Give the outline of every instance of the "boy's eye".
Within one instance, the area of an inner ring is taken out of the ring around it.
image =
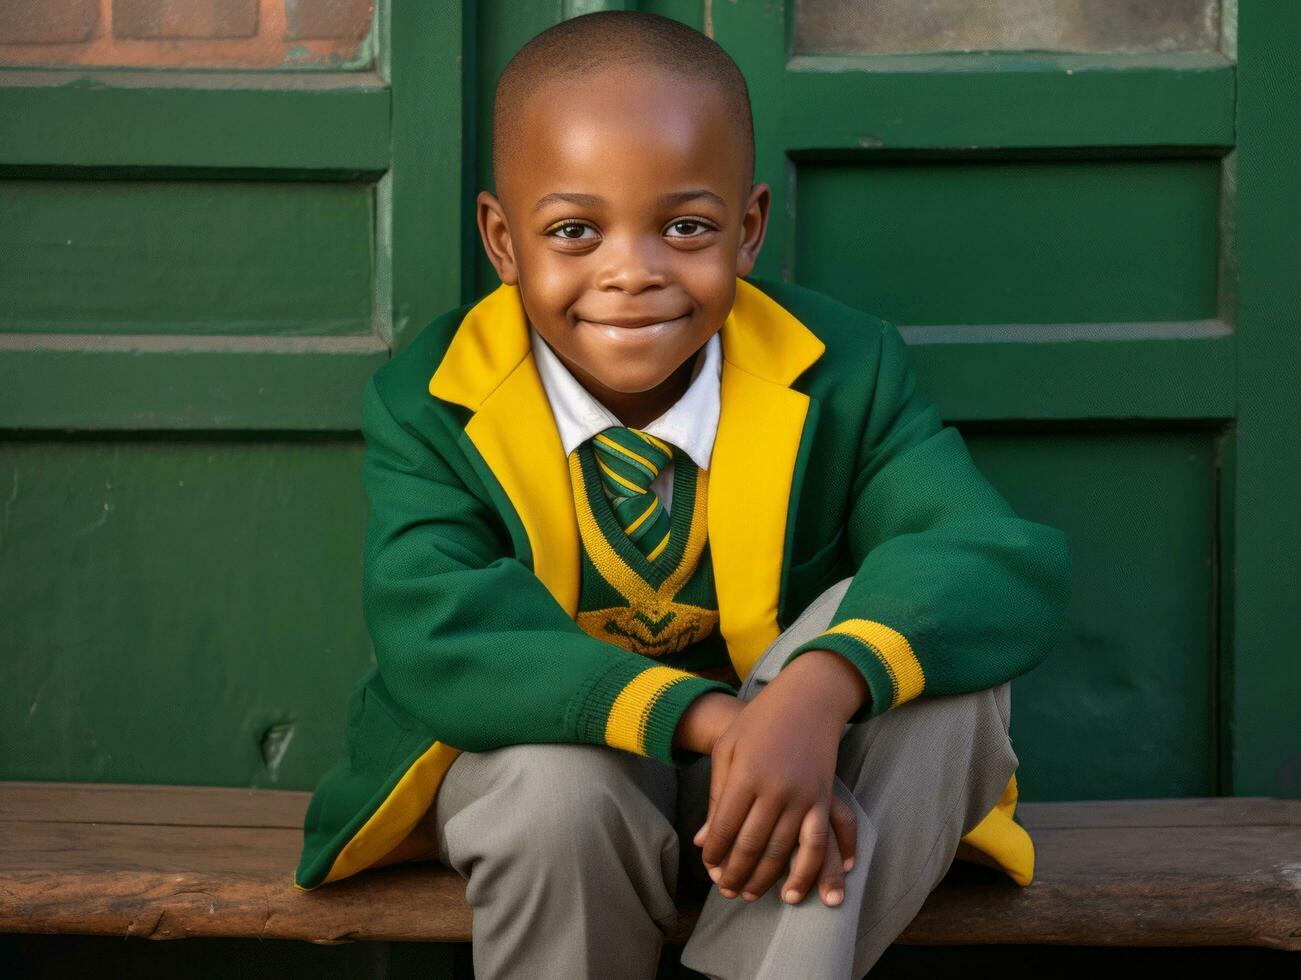
[[[582,230],[592,227],[588,225],[576,222],[568,222],[552,229],[548,234],[553,234],[560,233],[558,236],[564,239],[577,241],[582,239]],[[567,232],[576,232],[574,235]]]
[[[563,240],[579,242],[591,240],[596,236],[596,229],[584,222],[570,221],[553,227],[546,234]],[[679,232],[668,236],[685,239],[701,237],[703,233],[715,230],[713,226],[697,219],[681,219],[670,224],[667,228]],[[585,236],[584,232],[589,230],[593,232],[593,236]]]
[[[713,230],[712,227],[699,220],[693,219],[682,219],[672,223],[669,228],[681,230],[685,225],[689,232],[693,229],[700,229],[704,231]],[[671,237],[698,237],[699,232],[695,233],[684,233],[680,235],[670,236]]]

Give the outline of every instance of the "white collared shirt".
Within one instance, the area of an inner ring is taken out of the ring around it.
[[[710,337],[697,361],[692,380],[681,398],[655,420],[640,428],[686,452],[699,468],[708,470],[720,414],[721,341],[717,332]],[[530,323],[530,341],[535,362],[552,410],[566,456],[582,443],[609,427],[624,424],[582,386]],[[652,482],[651,488],[668,514],[671,506],[674,464],[671,460]]]

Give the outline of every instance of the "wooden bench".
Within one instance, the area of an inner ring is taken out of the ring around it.
[[[140,785],[0,782],[0,933],[88,934],[162,939],[200,937],[291,939],[330,944],[358,940],[468,942],[471,917],[460,876],[434,863],[385,866],[307,893],[291,886],[307,792]],[[940,945],[1004,944],[1094,946],[1254,946],[1301,951],[1301,802],[1253,797],[1021,805],[1019,813],[1037,842],[1038,868],[1035,882],[1025,890],[989,869],[957,862],[898,941],[905,944]],[[671,942],[685,942],[699,909],[685,907]]]

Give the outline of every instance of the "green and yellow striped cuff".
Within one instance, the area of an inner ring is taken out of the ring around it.
[[[795,648],[783,663],[783,668],[800,654],[812,649],[827,649],[845,656],[863,673],[871,696],[849,721],[855,724],[918,697],[925,689],[925,675],[908,639],[901,633],[879,622],[863,619],[848,619],[836,624]]]
[[[672,740],[681,716],[697,697],[714,690],[736,695],[738,690],[725,682],[655,663],[649,659],[630,655],[599,675],[573,707],[571,727],[575,740],[607,745],[654,758],[679,769],[701,757],[699,753],[672,748]]]

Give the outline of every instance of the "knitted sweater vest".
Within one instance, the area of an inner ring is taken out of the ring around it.
[[[701,470],[686,452],[675,453],[669,543],[654,565],[636,547],[620,526],[602,486],[592,443],[587,440],[568,457],[581,543],[580,597],[575,622],[588,634],[678,669],[695,670],[729,663],[726,645],[718,629],[718,607],[706,528],[707,471]]]

